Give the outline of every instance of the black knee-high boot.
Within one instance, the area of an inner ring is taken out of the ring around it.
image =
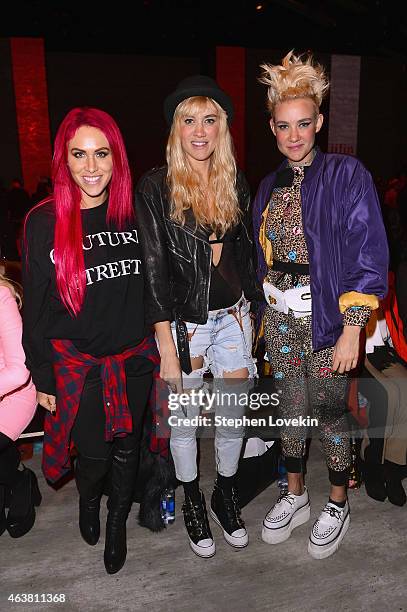
[[[123,566],[125,562],[127,553],[127,545],[126,522],[131,507],[139,459],[139,447],[130,450],[114,449],[111,476],[111,491],[108,503],[108,514],[106,528],[106,537],[104,555],[104,560],[106,571],[110,574],[118,572]]]
[[[100,506],[100,502],[104,486],[106,476],[111,466],[111,458],[94,458],[79,454],[77,458],[75,473],[76,482],[80,497],[79,500],[79,524],[80,532],[84,540],[90,545],[94,545],[98,542],[100,535],[100,522],[99,518]]]

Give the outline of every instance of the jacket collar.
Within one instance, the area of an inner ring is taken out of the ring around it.
[[[315,176],[318,172],[323,162],[325,155],[318,146],[315,147],[316,153],[315,157],[307,172],[306,172],[304,176],[303,183],[307,183],[311,181]],[[277,173],[284,169],[288,167],[289,164],[286,158],[280,165],[277,170]]]

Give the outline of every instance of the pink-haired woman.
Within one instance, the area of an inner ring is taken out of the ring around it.
[[[75,108],[68,113],[57,131],[52,169],[54,195],[39,204],[29,213],[25,226],[24,279],[25,296],[24,323],[24,344],[28,364],[38,391],[38,401],[46,410],[43,469],[48,481],[56,482],[70,469],[69,448],[72,441],[78,452],[76,479],[80,497],[79,525],[82,536],[89,545],[96,544],[100,535],[99,508],[106,477],[110,471],[111,479],[104,558],[107,573],[120,571],[126,560],[126,521],[131,506],[133,487],[138,466],[142,422],[152,383],[152,372],[159,359],[154,339],[146,334],[144,323],[142,258],[135,221],[130,172],[123,139],[116,123],[110,115],[95,108]]]

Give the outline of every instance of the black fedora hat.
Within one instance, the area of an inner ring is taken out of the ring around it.
[[[164,102],[164,114],[168,124],[171,126],[175,110],[179,103],[188,98],[196,96],[204,96],[209,97],[216,101],[227,113],[228,123],[232,121],[234,112],[233,103],[229,95],[220,88],[214,79],[204,75],[194,75],[183,79],[172,93],[168,95]]]

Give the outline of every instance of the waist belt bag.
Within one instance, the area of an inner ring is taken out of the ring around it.
[[[283,292],[267,281],[263,283],[263,288],[266,299],[271,308],[272,308],[278,312],[288,314],[289,309],[293,311],[294,316],[298,318],[311,315],[311,293],[309,285],[301,287],[290,289]]]
[[[285,292],[282,292],[269,282],[265,281],[263,284],[263,289],[267,303],[275,310],[283,313],[288,314],[288,308],[286,304],[285,297]]]
[[[292,310],[295,317],[298,318],[305,316],[311,315],[312,309],[312,303],[311,296],[310,285],[305,286],[286,290],[284,293],[285,301],[288,308]]]

